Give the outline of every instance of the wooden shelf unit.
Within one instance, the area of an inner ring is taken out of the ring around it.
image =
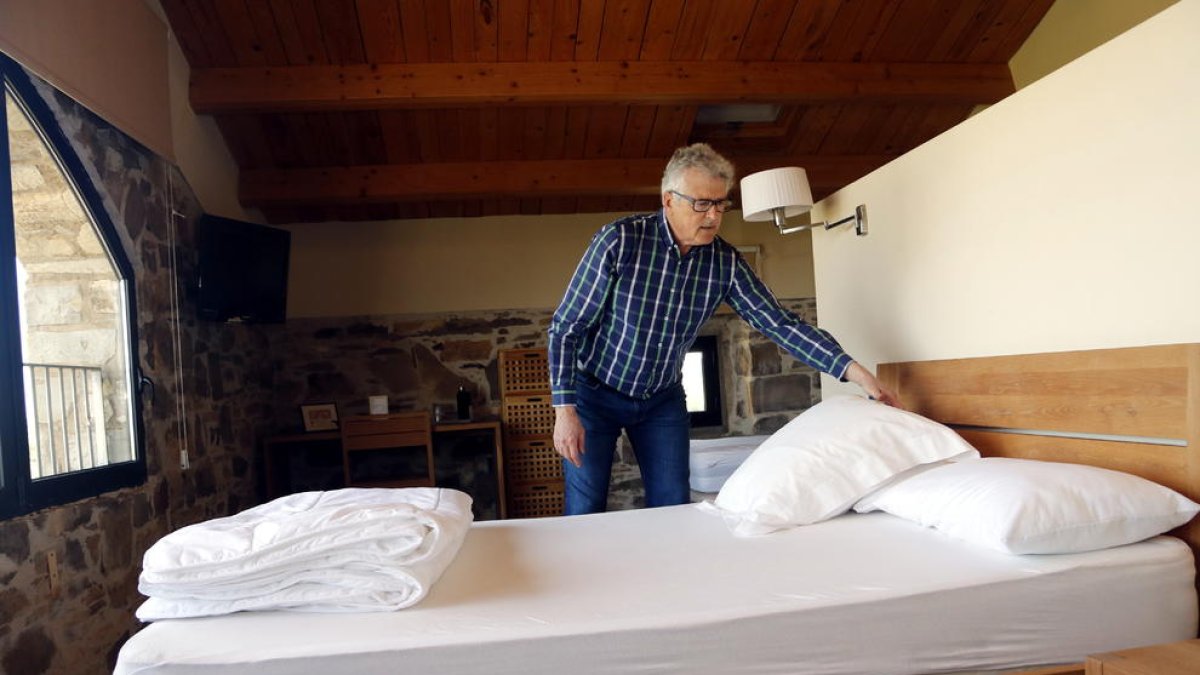
[[[431,421],[427,411],[382,415],[363,415],[347,417],[341,423],[341,435],[345,486],[360,487],[432,487],[436,484]],[[390,475],[385,471],[409,462],[415,454],[423,468],[423,474]]]
[[[551,401],[547,352],[546,348],[502,350],[499,355],[499,371],[504,429],[504,448],[507,459],[508,513],[514,518],[562,515],[563,510],[563,479],[561,458],[553,447],[554,412]]]

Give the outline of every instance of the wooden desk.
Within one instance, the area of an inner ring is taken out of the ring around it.
[[[276,435],[263,439],[266,498],[271,499],[298,491],[336,489],[344,486],[341,440],[341,431],[330,431]],[[471,485],[465,485],[457,474],[455,456],[471,454],[469,448],[487,449],[494,478],[497,501],[495,515],[502,519],[507,517],[507,499],[501,422],[496,419],[461,423],[440,423],[432,426],[438,486],[462,489],[476,497]]]
[[[1200,638],[1184,641],[1118,651],[1088,656],[1086,663],[1086,675],[1192,675],[1200,672]]]

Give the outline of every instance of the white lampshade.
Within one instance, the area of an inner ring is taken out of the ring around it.
[[[808,213],[814,205],[806,171],[799,167],[783,167],[763,171],[746,176],[740,182],[741,201],[744,221],[765,221],[776,220],[773,210],[782,208],[784,218]]]

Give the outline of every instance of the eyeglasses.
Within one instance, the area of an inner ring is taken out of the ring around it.
[[[719,213],[726,213],[733,205],[733,201],[727,198],[718,200],[704,199],[698,199],[679,192],[674,190],[669,190],[669,192],[689,202],[694,211],[704,213],[715,207]]]

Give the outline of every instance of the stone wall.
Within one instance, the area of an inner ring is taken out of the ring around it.
[[[132,613],[141,600],[135,588],[142,555],[148,546],[172,529],[208,518],[231,514],[255,503],[254,449],[258,438],[266,432],[272,412],[272,367],[268,352],[273,328],[198,323],[188,287],[195,268],[192,224],[199,213],[198,204],[176,169],[63,95],[40,83],[40,90],[100,192],[136,273],[137,354],[144,372],[155,383],[153,397],[143,396],[148,481],[143,485],[0,522],[0,672],[27,675],[58,673],[81,675],[109,673],[118,647],[138,627]],[[172,309],[171,207],[182,214],[174,218],[182,306],[177,314]],[[57,593],[50,592],[47,556],[56,553],[62,577]],[[186,430],[191,469],[181,470],[179,456]],[[175,369],[176,343],[181,347],[182,367]]]
[[[301,430],[299,408],[301,404],[335,402],[341,415],[366,414],[368,395],[388,395],[391,410],[431,410],[436,404],[451,404],[460,385],[472,393],[474,407],[486,414],[499,415],[498,359],[501,349],[544,347],[552,309],[442,314],[289,320],[272,351],[276,356],[276,433],[291,433]],[[703,326],[700,334],[719,336],[726,426],[694,431],[696,437],[771,433],[820,398],[817,372],[793,359],[731,312],[722,312]],[[619,447],[610,500],[610,509],[636,508],[642,504],[641,483],[633,453],[623,441]],[[815,303],[812,299],[786,300],[783,304],[810,322],[815,322]]]

